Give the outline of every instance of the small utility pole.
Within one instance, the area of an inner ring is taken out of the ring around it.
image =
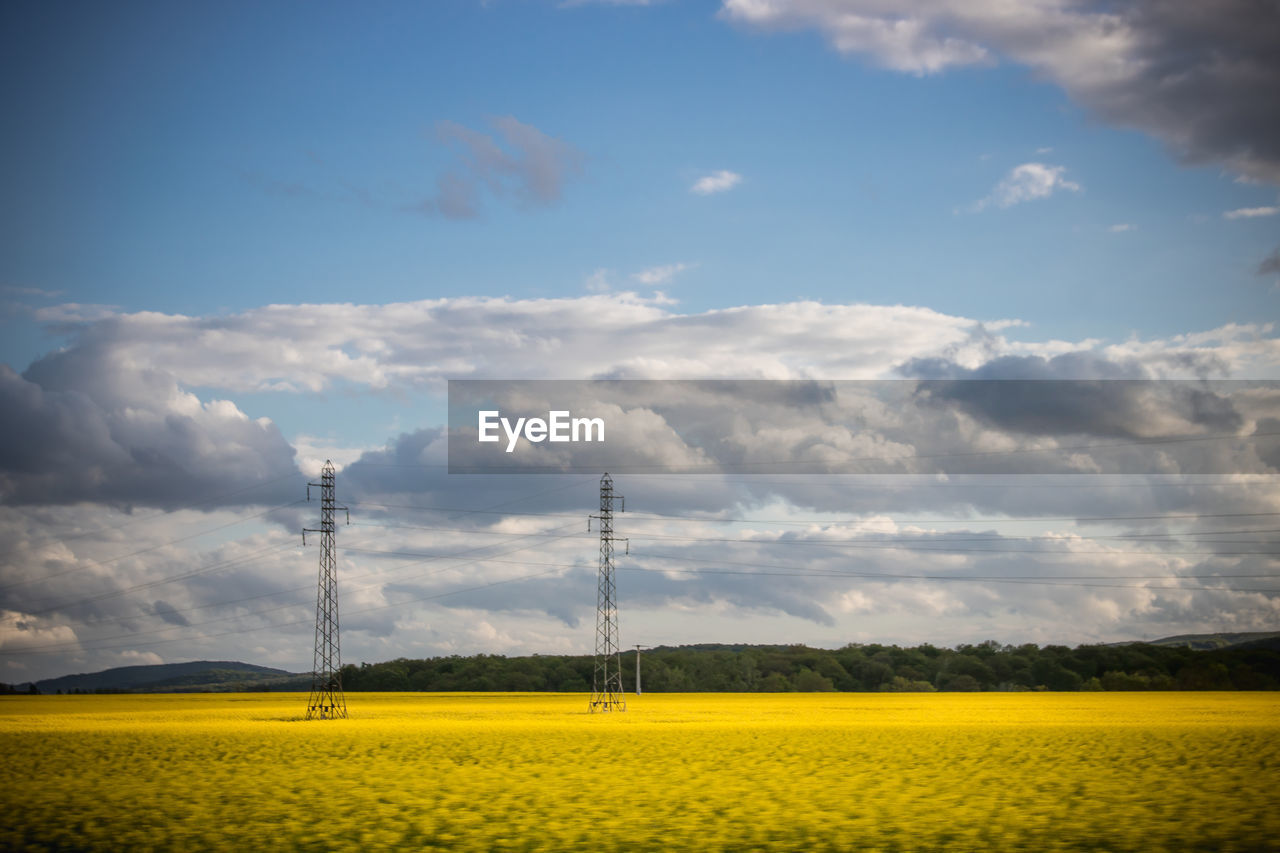
[[[642,694],[641,683],[641,649],[650,647],[643,645],[635,644],[636,654],[635,694],[638,696]]]
[[[348,716],[341,680],[341,668],[337,588],[335,530],[334,513],[339,510],[349,513],[346,507],[336,507],[335,492],[335,469],[331,461],[325,460],[320,483],[308,483],[307,496],[310,501],[310,488],[315,485],[321,489],[321,521],[319,529],[303,529],[303,545],[306,532],[321,533],[312,687],[306,716],[306,720],[344,718]]]

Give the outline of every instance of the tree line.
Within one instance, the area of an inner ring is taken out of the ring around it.
[[[1066,646],[1004,645],[992,641],[950,649],[926,645],[905,648],[894,645],[854,644],[833,650],[802,646],[708,645],[662,647],[642,652],[641,679],[644,692],[860,692],[1154,690],[1280,690],[1280,649],[1261,646],[1201,651],[1183,647],[1142,644]],[[536,655],[517,657],[482,655],[396,660],[374,664],[347,665],[342,668],[343,687],[350,691],[518,691],[587,692],[592,688],[593,660],[591,656]],[[636,651],[621,654],[625,690],[634,691]]]

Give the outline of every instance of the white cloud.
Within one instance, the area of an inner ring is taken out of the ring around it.
[[[131,370],[156,370],[184,386],[246,391],[318,392],[343,383],[390,390],[440,385],[446,378],[487,377],[570,378],[604,374],[644,377],[873,378],[886,376],[905,359],[965,344],[976,321],[919,307],[803,302],[743,306],[689,314],[675,313],[664,296],[646,297],[624,291],[551,299],[464,297],[378,305],[270,305],[233,315],[198,317],[152,313],[120,314],[84,325],[72,351],[77,364],[130,365]],[[73,356],[62,353],[54,360],[63,364]]]
[[[0,650],[15,648],[22,648],[46,644],[73,645],[77,643],[76,632],[69,626],[56,624],[47,619],[28,615],[23,613],[6,609],[0,611]]]
[[[199,317],[142,312],[82,322],[70,347],[33,365],[26,377],[80,376],[54,382],[59,387],[86,388],[111,408],[152,409],[247,431],[252,425],[239,410],[202,409],[200,401],[180,388],[200,387],[235,392],[272,391],[319,392],[344,383],[380,390],[440,387],[446,378],[585,378],[601,375],[643,378],[886,378],[908,360],[942,356],[970,368],[1007,353],[1050,356],[1094,347],[1094,342],[1010,342],[996,333],[1017,318],[1002,318],[992,324],[919,306],[788,302],[679,313],[666,298],[622,291],[549,299],[462,297],[384,304],[269,305],[236,314]],[[1270,327],[1234,325],[1192,336],[1129,343],[1151,357],[1192,344],[1219,360],[1224,376],[1280,367],[1280,352]],[[599,270],[591,278],[607,282],[608,272]],[[1188,367],[1181,375],[1198,375]]]
[[[634,273],[631,277],[642,284],[649,285],[655,285],[665,283],[678,274],[691,268],[692,265],[682,262],[657,266]]]
[[[156,665],[164,663],[164,659],[158,654],[154,652],[143,652],[135,650],[127,650],[119,653],[118,657],[124,665]]]
[[[990,51],[969,39],[940,34],[926,19],[904,10],[904,14],[889,14],[875,8],[876,4],[829,4],[816,0],[789,2],[785,0],[725,0],[721,14],[729,19],[767,28],[792,29],[816,25],[823,29],[839,51],[847,53],[867,53],[882,67],[920,75],[939,72],[949,67],[991,63]]]
[[[1275,337],[1274,323],[1241,324],[1231,323],[1211,330],[1176,335],[1166,338],[1143,341],[1136,339],[1099,347],[1098,351],[1107,358],[1115,361],[1136,360],[1142,363],[1150,375],[1156,378],[1193,378],[1206,376],[1240,378],[1280,378],[1280,339]]]
[[[1066,170],[1064,166],[1053,166],[1034,162],[1020,165],[1011,170],[993,189],[989,195],[975,203],[972,209],[976,212],[991,206],[1005,208],[1028,201],[1047,198],[1060,190],[1078,192],[1082,189],[1080,185],[1063,177]]]
[[[1280,207],[1272,206],[1263,206],[1265,207],[1242,208],[1224,212],[1223,217],[1229,220],[1245,218],[1254,218],[1274,216],[1280,212]]]
[[[1109,226],[1108,230],[1112,233],[1122,233],[1137,230],[1137,226],[1130,223],[1120,223]]]
[[[742,175],[728,170],[719,170],[697,180],[691,187],[690,191],[696,194],[707,195],[725,192],[737,186],[742,180]]]
[[[369,447],[352,447],[333,440],[305,434],[297,434],[291,443],[296,452],[296,463],[299,470],[308,477],[319,477],[325,461],[331,461],[338,472],[357,460],[365,453],[375,448]]]
[[[204,402],[182,388],[318,390],[349,383],[401,392],[448,378],[888,378],[917,358],[972,369],[1034,356],[1066,371],[1094,370],[1103,360],[1149,376],[1280,376],[1280,342],[1272,325],[1238,325],[1153,341],[1008,341],[998,332],[1024,325],[1008,318],[985,323],[920,307],[792,302],[678,314],[659,300],[623,292],[556,299],[457,298],[383,305],[280,305],[206,318],[141,312],[83,321],[66,350],[6,379],[14,393],[0,412],[20,437],[38,433],[59,449],[110,461],[88,438],[122,454],[119,469],[97,464],[91,481],[56,493],[65,503],[0,506],[0,585],[17,584],[0,618],[0,649],[65,643],[83,656],[10,658],[53,675],[119,664],[117,634],[146,631],[166,660],[216,656],[302,669],[309,663],[316,552],[301,549],[296,530],[314,524],[314,504],[251,520],[246,512],[202,506],[147,516],[133,510],[241,489],[273,458],[292,466],[292,451],[229,402]],[[667,625],[678,642],[739,639],[747,618],[755,642],[786,642],[870,630],[878,641],[1025,639],[1066,642],[1113,638],[1141,623],[1151,633],[1181,633],[1233,611],[1245,627],[1275,622],[1269,599],[1199,592],[1176,612],[1148,591],[969,585],[930,585],[814,577],[777,579],[662,574],[711,560],[845,572],[850,551],[790,551],[767,541],[808,536],[862,537],[857,564],[871,572],[992,575],[1074,571],[1173,578],[1197,568],[1156,542],[1132,544],[1127,556],[1070,524],[1071,544],[1011,542],[1017,549],[1079,550],[1079,559],[985,552],[961,541],[957,552],[929,553],[880,546],[875,537],[992,537],[991,524],[956,525],[968,515],[1048,516],[1275,511],[1280,497],[1275,489],[1190,491],[1078,487],[1030,489],[929,480],[936,490],[916,488],[910,476],[865,487],[843,478],[628,477],[628,509],[680,513],[722,512],[765,519],[829,517],[835,527],[748,526],[740,542],[646,543],[637,535],[726,537],[724,525],[654,524],[634,536],[625,584],[634,623]],[[462,483],[438,469],[446,441],[428,427],[344,468],[339,494],[353,506],[353,526],[340,532],[342,547],[449,554],[511,541],[525,552],[459,567],[396,561],[344,549],[344,646],[353,661],[446,653],[459,641],[467,652],[590,651],[595,557],[590,538],[507,540],[566,520],[375,509],[375,503],[576,513],[596,498],[590,476],[578,482]],[[791,413],[772,430],[714,429],[743,460],[776,460],[781,453],[892,454],[903,441],[891,431],[903,411],[856,399]],[[1027,441],[969,419],[923,433],[942,443],[1001,450]],[[371,609],[530,574],[529,563],[572,564],[579,569],[403,608]],[[296,478],[234,498],[257,506],[284,504],[303,495]],[[34,463],[45,480],[61,466],[9,441],[11,470]],[[309,435],[297,437],[303,461],[355,451]],[[661,418],[653,412],[651,442],[664,455],[677,447]],[[106,593],[91,611],[66,606],[33,622],[24,614]],[[169,582],[174,575],[235,559],[247,562]],[[139,466],[155,470],[154,479],[99,484],[100,478],[134,477]],[[932,531],[893,519],[945,518]],[[645,557],[645,548],[688,558],[688,563]],[[200,455],[201,468],[159,464]],[[119,496],[117,509],[91,503],[105,493]],[[226,528],[210,540],[176,538]],[[805,429],[805,420],[824,419],[825,429]],[[675,625],[671,612],[695,614]]]

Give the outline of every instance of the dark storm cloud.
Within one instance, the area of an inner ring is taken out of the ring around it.
[[[1280,76],[1280,6],[1269,0],[1209,0],[1198,2],[1054,0],[1032,4],[1009,4],[989,0],[918,0],[889,4],[874,0],[723,0],[722,17],[763,29],[788,30],[811,27],[823,31],[840,52],[868,57],[874,64],[919,75],[943,72],[954,67],[1012,61],[1061,86],[1073,100],[1111,124],[1141,130],[1161,140],[1176,158],[1190,164],[1218,163],[1251,180],[1280,183]]]
[[[1098,5],[1099,10],[1115,10],[1136,33],[1134,54],[1135,74],[1108,84],[1076,87],[1077,98],[1113,123],[1145,129],[1163,140],[1180,159],[1192,163],[1222,163],[1252,179],[1280,184],[1280,111],[1275,108],[1280,96],[1280,6],[1268,0],[1217,0],[1213,2],[1173,3],[1148,0],[1128,6]]]
[[[272,422],[251,420],[228,401],[201,402],[162,370],[128,367],[127,360],[85,348],[71,348],[35,362],[22,376],[0,364],[0,502],[11,504],[73,503],[88,501],[167,508],[188,504],[234,492],[240,496],[237,502],[282,502],[292,484],[268,485],[293,471],[293,450]],[[257,483],[265,487],[245,493]]]

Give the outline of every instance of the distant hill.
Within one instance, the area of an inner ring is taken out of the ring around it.
[[[1149,645],[1187,648],[1203,651],[1239,647],[1280,649],[1280,632],[1242,632],[1240,633],[1225,633],[1178,635],[1151,641],[1144,641]]]
[[[254,690],[273,689],[279,690],[306,689],[310,684],[310,675],[290,673],[284,670],[232,661],[195,661],[183,663],[120,667],[94,673],[68,675],[36,682],[37,689],[44,694],[80,691],[185,692]]]
[[[993,641],[949,649],[926,645],[905,648],[878,644],[850,644],[838,650],[799,645],[707,644],[656,647],[643,651],[644,686],[656,692],[707,692],[971,690],[1280,690],[1280,631],[1178,635],[1155,640],[1082,646],[1001,645]],[[465,657],[456,655],[418,660],[401,658],[381,663],[343,666],[341,679],[347,691],[590,691],[595,665],[591,655],[538,655],[511,657],[482,654]],[[218,692],[307,691],[311,675],[233,661],[196,661],[188,663],[124,667],[39,681],[34,686],[42,694],[82,692]],[[623,682],[630,679],[636,660],[635,651],[623,652]],[[0,692],[28,692],[29,685],[0,685]]]

